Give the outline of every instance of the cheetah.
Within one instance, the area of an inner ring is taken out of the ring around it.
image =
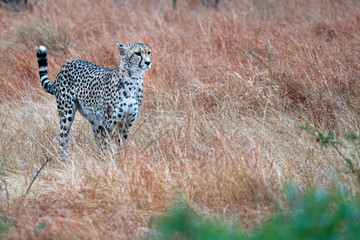
[[[138,114],[139,109],[142,103],[143,93],[143,73],[151,68],[151,62],[152,52],[150,47],[146,43],[139,42],[125,45],[117,43],[116,45],[121,57],[119,65],[111,68],[96,65],[84,60],[77,60],[68,62],[62,66],[53,83],[50,82],[47,69],[47,49],[43,46],[39,46],[36,54],[39,67],[39,72],[41,84],[45,91],[55,96],[57,104],[58,113],[60,120],[60,126],[59,151],[61,155],[66,155],[71,126],[74,120],[76,111],[77,111],[90,122],[91,128],[98,144],[105,148],[110,138],[114,138],[123,144],[127,138],[130,128],[133,124]]]

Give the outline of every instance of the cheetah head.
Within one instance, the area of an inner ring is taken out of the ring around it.
[[[118,43],[116,45],[121,56],[121,62],[125,63],[126,67],[133,72],[138,72],[141,74],[151,68],[151,53],[152,53],[151,49],[148,45],[141,42],[137,42],[139,43],[131,43],[126,45],[122,45]]]

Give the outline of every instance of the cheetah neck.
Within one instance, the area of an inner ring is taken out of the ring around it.
[[[116,88],[120,90],[122,89],[126,90],[129,94],[132,94],[136,90],[135,86],[138,86],[142,88],[143,81],[142,77],[142,73],[140,74],[136,72],[130,70],[125,66],[121,64],[119,66],[115,68],[113,74],[114,72],[115,79],[117,79],[115,84],[119,87]]]
[[[129,65],[126,63],[121,62],[119,66],[120,72],[121,73],[125,73],[125,78],[138,79],[142,78],[142,76],[145,71],[144,69],[134,68]]]

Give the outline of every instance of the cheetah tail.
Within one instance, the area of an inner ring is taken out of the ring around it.
[[[46,91],[47,92],[51,94],[54,94],[52,90],[52,85],[53,85],[50,81],[48,77],[47,66],[48,65],[47,60],[46,47],[45,47],[41,45],[41,46],[38,47],[38,50],[36,54],[37,56],[37,60],[39,67],[39,73],[42,86]]]

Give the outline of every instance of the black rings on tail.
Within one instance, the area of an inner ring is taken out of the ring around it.
[[[47,60],[46,47],[42,46],[39,46],[36,54],[37,56],[37,60],[39,67],[39,71],[40,79],[42,86],[46,91],[47,92],[51,94],[54,94],[52,90],[52,85],[53,85],[50,81],[48,77],[47,66],[48,65]]]

